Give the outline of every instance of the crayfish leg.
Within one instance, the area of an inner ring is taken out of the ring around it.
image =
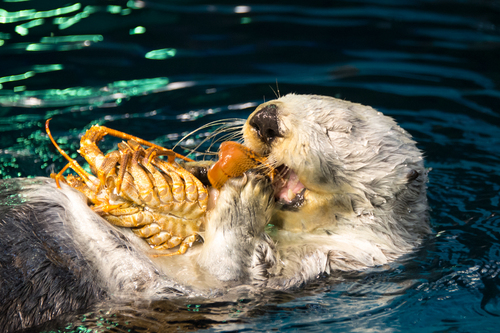
[[[111,153],[107,154],[102,162],[100,167],[97,170],[98,178],[102,186],[103,185],[104,185],[106,181],[107,176],[113,171],[121,157],[119,152],[117,151],[112,151]]]
[[[142,210],[138,207],[130,206],[126,203],[122,203],[120,204],[113,204],[115,205],[107,204],[102,204],[94,207],[94,211],[99,212],[103,212],[117,217],[120,216],[130,215],[133,214],[138,213]]]
[[[135,184],[140,196],[141,201],[146,205],[150,207],[157,207],[161,204],[159,198],[154,190],[154,186],[147,172],[139,165],[138,160],[139,156],[143,151],[141,147],[141,150],[135,151],[130,165],[129,166],[129,171],[134,179]]]
[[[132,152],[130,151],[122,151],[120,163],[120,169],[115,181],[115,186],[117,193],[120,193],[126,171],[130,160],[132,156]],[[122,148],[119,143],[118,147],[122,150]]]
[[[136,184],[131,174],[127,171],[124,176],[122,186],[121,193],[120,191],[119,195],[131,201],[140,206],[143,206],[144,204],[140,194],[139,189],[137,189]]]
[[[70,174],[65,178],[61,176],[61,178],[66,184],[84,194],[86,198],[96,205],[97,202],[95,192],[90,189],[82,180],[83,179],[73,176],[75,175]],[[58,176],[53,174],[50,176],[53,178]]]
[[[65,182],[66,180],[63,175],[63,174],[71,165],[71,163],[69,163],[62,169],[56,175],[55,173],[51,173],[50,177],[55,180],[56,184],[58,189],[62,189],[61,188],[59,181],[62,180]]]
[[[154,219],[151,213],[144,211],[132,214],[119,216],[110,215],[112,214],[103,216],[107,221],[115,225],[123,227],[130,227],[128,228],[138,227],[153,223]]]
[[[168,156],[168,160],[167,161],[168,163],[172,163],[174,162],[176,157],[178,155],[169,149],[164,148],[160,150],[156,147],[149,147],[145,152],[144,163],[145,163],[149,164],[155,157],[160,156]]]
[[[49,123],[52,118],[48,118],[45,124],[45,128],[48,135],[51,141],[61,155],[65,157],[69,161],[68,165],[63,168],[64,171],[69,167],[77,173],[82,178],[84,182],[90,185],[91,182],[93,186],[97,185],[91,180],[96,179],[88,173],[79,165],[77,161],[73,159],[62,150],[58,145],[52,136],[49,127]],[[60,172],[60,173],[62,177],[62,173]],[[59,183],[58,186],[60,188]]]
[[[141,228],[136,228],[132,229],[135,235],[141,238],[147,238],[157,234],[161,232],[162,230],[160,226],[156,223],[152,223]]]
[[[185,198],[185,194],[184,183],[182,179],[179,175],[176,167],[175,169],[174,164],[169,163],[159,159],[154,159],[152,163],[162,171],[168,175],[172,180],[172,184],[171,189],[173,197],[176,202],[184,202]]]
[[[197,240],[198,236],[197,234],[193,234],[193,235],[186,237],[182,242],[180,246],[178,251],[170,253],[164,253],[150,255],[153,257],[168,256],[180,255],[185,254],[188,248],[192,247],[192,244]],[[157,246],[159,247],[155,247],[155,249],[160,249],[161,246]]]
[[[171,248],[177,246],[182,240],[182,238],[175,236],[174,238],[171,233],[163,230],[158,233],[146,239],[149,245],[153,246],[155,249],[159,248],[163,249],[164,248]]]
[[[152,164],[148,164],[144,163],[143,166],[149,173],[153,177],[154,189],[158,197],[162,204],[170,204],[173,200],[173,196],[168,182],[161,172],[156,169]]]

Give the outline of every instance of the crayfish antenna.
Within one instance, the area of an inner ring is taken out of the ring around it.
[[[142,145],[154,148],[161,152],[163,152],[162,155],[169,156],[169,162],[170,160],[170,156],[174,156],[180,159],[184,160],[188,162],[193,162],[193,160],[187,157],[180,154],[176,153],[172,150],[162,147],[153,143],[129,134],[112,129],[103,126],[99,126],[106,134],[127,140],[132,140]]]
[[[58,178],[55,178],[58,188],[60,188],[59,179],[63,178],[62,173],[67,170],[68,167],[74,170],[79,176],[83,178],[85,182],[89,182],[91,177],[78,163],[77,161],[73,159],[62,150],[58,145],[52,136],[49,127],[49,123],[52,118],[48,118],[45,124],[45,128],[48,135],[51,141],[56,148],[62,156],[66,158],[70,162],[55,176]]]

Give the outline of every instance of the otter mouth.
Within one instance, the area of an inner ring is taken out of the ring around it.
[[[298,210],[304,203],[305,199],[304,194],[306,190],[305,186],[300,181],[296,173],[291,169],[284,164],[277,168],[278,174],[273,185],[275,192],[275,198],[281,210]]]

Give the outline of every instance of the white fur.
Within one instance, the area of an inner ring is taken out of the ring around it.
[[[290,287],[306,282],[321,274],[337,270],[344,271],[384,264],[415,249],[430,231],[428,224],[426,192],[427,172],[424,167],[422,154],[409,134],[397,125],[395,121],[370,107],[324,96],[290,94],[259,106],[249,119],[268,105],[276,106],[279,131],[281,135],[268,144],[263,143],[258,137],[256,130],[247,122],[244,129],[245,144],[254,150],[267,156],[269,161],[277,165],[285,164],[295,172],[306,188],[304,205],[296,211],[276,211],[270,221],[281,226],[271,235],[277,246],[276,265],[269,270],[269,286],[277,288]],[[418,172],[418,178],[409,180],[410,172]]]

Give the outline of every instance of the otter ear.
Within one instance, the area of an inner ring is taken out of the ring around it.
[[[328,131],[341,132],[346,133],[350,133],[353,125],[351,124],[353,123],[343,120],[335,120],[328,129]]]
[[[406,175],[408,182],[411,182],[418,178],[420,174],[419,173],[417,170],[413,169],[411,169]]]

